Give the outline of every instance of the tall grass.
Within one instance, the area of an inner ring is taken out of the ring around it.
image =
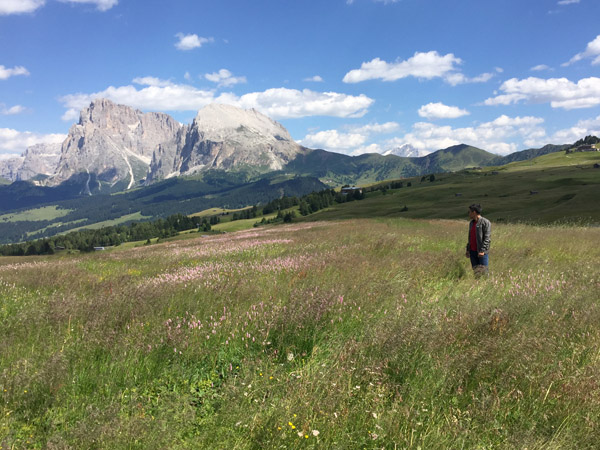
[[[598,300],[600,278],[600,228],[494,225],[490,277],[476,280],[464,256],[465,222],[383,219],[295,224],[91,255],[0,260],[0,389],[1,393],[0,446],[4,448],[430,448],[596,448],[600,438],[600,306]]]

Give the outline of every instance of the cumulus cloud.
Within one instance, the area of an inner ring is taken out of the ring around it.
[[[468,111],[455,106],[449,106],[439,102],[437,103],[430,103],[421,107],[418,111],[419,116],[429,119],[442,119],[440,118],[449,119],[458,118],[470,114]]]
[[[13,76],[17,76],[21,75],[26,76],[31,75],[26,68],[22,66],[16,66],[12,68],[8,68],[0,64],[0,80],[5,80]]]
[[[316,76],[306,78],[302,81],[311,82],[322,82],[324,81],[322,77],[318,75],[314,75]]]
[[[227,87],[242,83],[246,83],[247,81],[246,77],[244,76],[235,77],[228,69],[222,69],[217,72],[205,74],[205,78],[209,81],[213,82],[218,84],[218,86],[223,86]]]
[[[88,106],[91,101],[97,98],[106,98],[118,103],[128,105],[142,110],[163,111],[196,111],[213,102],[229,104],[245,109],[254,108],[275,119],[296,118],[311,116],[362,117],[374,101],[365,95],[354,96],[333,92],[316,92],[308,89],[302,90],[275,88],[260,92],[253,92],[238,96],[232,93],[223,93],[217,96],[213,90],[201,90],[189,85],[171,83],[151,77],[135,78],[135,84],[145,84],[141,89],[132,85],[116,87],[111,86],[102,91],[90,94],[80,93],[63,96],[60,100],[67,109],[62,119],[68,121],[77,120],[80,110]]]
[[[436,51],[416,52],[410,59],[389,63],[378,58],[362,63],[360,69],[353,69],[346,74],[342,80],[346,83],[356,83],[368,80],[379,79],[386,81],[393,81],[409,77],[424,79],[443,78],[448,84],[455,85],[469,83],[485,82],[492,78],[494,74],[486,73],[470,78],[458,71],[458,67],[463,61],[451,53],[442,56]]]
[[[485,100],[485,105],[507,105],[514,104],[524,101],[531,103],[549,103],[554,108],[572,109],[593,107],[600,104],[600,78],[593,77],[582,79],[576,83],[564,78],[541,79],[534,77],[521,80],[514,78],[503,83],[499,89],[505,93]]]
[[[327,130],[307,135],[300,141],[302,145],[312,148],[322,148],[331,151],[345,153],[355,148],[364,144],[366,140],[366,136],[359,133],[343,133],[336,130]]]
[[[26,148],[35,144],[44,143],[61,143],[66,139],[66,135],[62,134],[40,134],[27,131],[23,132],[7,128],[0,128],[0,154],[9,154],[12,156],[20,154],[25,151]]]
[[[362,63],[361,68],[352,70],[345,75],[343,79],[344,83],[356,83],[373,79],[380,79],[384,81],[394,81],[411,76],[414,77],[428,79],[439,77],[445,77],[457,69],[457,65],[461,64],[461,59],[456,57],[452,53],[442,56],[436,51],[431,51],[426,53],[421,52],[417,52],[410,58],[406,60],[389,63],[378,58]]]
[[[428,122],[419,122],[414,124],[409,132],[402,135],[398,135],[391,138],[372,142],[372,133],[392,132],[398,129],[399,125],[393,122],[385,124],[375,124],[358,127],[353,127],[343,131],[337,130],[327,130],[309,134],[300,142],[307,147],[321,148],[351,155],[357,155],[365,153],[381,153],[386,149],[400,147],[408,145],[417,150],[419,154],[426,154],[445,148],[463,143],[472,145],[494,153],[505,155],[522,149],[524,145],[528,147],[534,147],[543,145],[548,142],[546,131],[543,127],[544,119],[530,116],[520,117],[511,117],[502,115],[492,121],[478,124],[473,126],[456,128],[449,126],[441,126]],[[600,117],[596,120],[600,123]]]
[[[567,62],[561,65],[564,66],[568,66],[578,61],[589,58],[593,58],[592,65],[600,65],[600,34],[594,40],[588,43],[585,51],[577,54]]]
[[[41,7],[45,4],[45,0],[0,0],[0,15],[20,14],[24,13],[28,13],[32,12]]]
[[[0,114],[5,115],[15,115],[20,114],[26,111],[26,108],[20,105],[16,105],[11,107],[7,107],[7,106],[1,103],[0,104]]]
[[[282,88],[274,88],[264,91],[245,94],[238,98],[229,94],[223,94],[217,98],[217,102],[227,102],[243,108],[254,108],[273,118],[297,118],[311,116],[329,116],[347,118],[356,118],[364,116],[374,101],[370,98],[362,94],[356,96],[333,92],[318,92],[307,89],[301,90]]]
[[[305,146],[313,148],[320,148],[340,153],[353,154],[372,153],[381,151],[379,145],[374,143],[364,146],[367,140],[373,135],[391,133],[399,129],[399,124],[395,122],[387,122],[382,124],[374,123],[358,126],[345,127],[345,131],[333,130],[326,130],[308,134],[299,142]]]
[[[396,146],[408,143],[419,150],[426,152],[434,151],[463,143],[469,144],[499,154],[507,154],[519,150],[521,142],[528,146],[542,145],[546,137],[546,132],[542,126],[544,119],[535,117],[510,117],[503,115],[494,120],[470,127],[454,128],[450,126],[440,126],[426,122],[419,122],[413,125],[411,132],[403,136],[388,142],[388,146]]]
[[[180,40],[175,44],[176,48],[183,51],[186,51],[201,47],[204,44],[214,42],[214,40],[211,36],[210,38],[200,37],[195,34],[189,34],[177,33],[175,36]]]
[[[554,133],[551,140],[552,142],[566,144],[570,144],[586,136],[591,135],[600,136],[600,115],[595,118],[582,120],[572,127],[560,130]]]

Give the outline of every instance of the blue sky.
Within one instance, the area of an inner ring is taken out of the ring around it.
[[[570,143],[588,134],[600,135],[600,2],[596,0],[246,0],[0,0],[0,159],[21,153],[30,144],[63,140],[81,109],[98,96],[147,111],[164,111],[187,125],[201,107],[216,101],[256,109],[281,122],[302,145],[350,154],[385,151],[407,143],[426,153],[463,142],[501,155],[550,143]]]

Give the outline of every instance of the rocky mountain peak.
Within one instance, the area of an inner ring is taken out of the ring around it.
[[[304,149],[292,139],[289,133],[282,125],[253,109],[247,110],[224,104],[210,104],[199,111],[193,122],[186,130],[185,136],[181,133],[169,144],[161,145],[151,165],[148,181],[188,174],[209,169],[234,170],[246,168],[259,172],[263,172],[281,169],[299,153]]]
[[[50,180],[50,184],[59,184],[70,179],[88,178],[84,182],[88,183],[93,177],[97,185],[92,187],[86,185],[86,191],[101,189],[103,184],[119,188],[131,188],[146,176],[154,152],[161,143],[171,140],[181,126],[176,120],[164,113],[144,113],[128,106],[116,104],[108,99],[97,99],[81,111],[79,123],[72,126],[62,148],[61,158],[55,176]]]
[[[420,150],[410,144],[406,143],[396,147],[388,150],[383,153],[384,156],[393,155],[403,157],[419,157],[424,156],[428,153]]]
[[[204,133],[205,138],[217,141],[222,141],[241,132],[251,133],[262,136],[264,138],[273,138],[281,140],[293,141],[288,132],[282,125],[268,117],[253,109],[244,110],[231,105],[221,104],[211,104],[198,111],[193,125]]]

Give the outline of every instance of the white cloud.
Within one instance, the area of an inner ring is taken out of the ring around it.
[[[234,77],[233,75],[228,69],[222,69],[216,72],[209,74],[205,74],[205,78],[209,81],[213,82],[218,84],[218,86],[223,86],[227,87],[232,86],[236,84],[243,83],[247,82],[246,76]]]
[[[336,130],[326,130],[311,134],[306,135],[305,138],[300,141],[302,145],[312,148],[322,148],[326,150],[346,153],[359,146],[361,146],[365,143],[366,139],[365,135],[358,133],[341,133]]]
[[[514,104],[524,101],[532,103],[549,103],[554,108],[572,109],[593,107],[600,104],[600,78],[593,77],[582,79],[576,83],[572,82],[565,78],[542,79],[534,77],[521,80],[514,78],[503,83],[500,88],[505,93],[485,100],[485,105],[505,105]]]
[[[548,66],[544,64],[540,64],[535,66],[530,69],[532,71],[542,71],[551,70],[551,67]]]
[[[343,79],[344,83],[356,83],[373,79],[380,79],[384,81],[393,81],[411,76],[419,78],[430,79],[437,77],[446,77],[455,71],[458,65],[462,62],[460,58],[455,57],[452,53],[442,56],[436,51],[432,51],[425,53],[416,52],[412,57],[407,60],[389,63],[378,58],[373,59],[369,62],[364,62],[359,69],[352,70],[345,75]]]
[[[373,153],[381,150],[378,144],[373,143],[366,146],[363,146],[370,136],[374,134],[384,134],[393,132],[399,129],[399,124],[395,122],[388,122],[381,124],[377,123],[373,123],[361,126],[348,127],[344,133],[337,130],[326,130],[306,135],[300,142],[302,145],[313,148],[320,148],[341,153],[352,154]]]
[[[399,124],[395,122],[388,122],[381,124],[375,123],[369,124],[362,126],[356,127],[352,127],[351,129],[354,133],[367,134],[365,135],[390,133],[399,129]]]
[[[484,83],[488,81],[495,76],[493,73],[484,73],[478,76],[474,77],[468,77],[461,73],[452,73],[445,76],[445,81],[449,83],[450,85],[455,86],[460,84],[475,83]]]
[[[273,88],[262,92],[249,93],[237,98],[233,97],[229,94],[223,94],[216,100],[222,102],[231,99],[230,103],[243,108],[254,108],[273,118],[297,118],[309,116],[318,116],[349,117],[355,118],[364,116],[374,100],[362,94],[355,96],[333,92],[316,92],[308,89],[300,90],[281,88]]]
[[[186,51],[201,47],[204,44],[214,42],[214,40],[211,36],[210,38],[200,37],[195,34],[191,34],[185,35],[182,33],[177,33],[175,36],[180,40],[175,44],[176,48],[183,51]]]
[[[586,136],[591,135],[600,136],[600,115],[595,118],[579,121],[575,126],[561,130],[560,130],[553,134],[551,141],[558,144],[570,144]]]
[[[13,76],[17,76],[22,75],[26,76],[30,75],[30,74],[26,68],[22,66],[17,66],[13,68],[6,68],[5,66],[1,65],[0,66],[0,80],[5,80]]]
[[[471,78],[457,71],[462,60],[451,53],[443,56],[436,51],[416,52],[410,59],[389,63],[378,58],[362,63],[361,68],[349,71],[343,78],[344,83],[356,83],[368,80],[379,79],[386,81],[393,81],[409,77],[415,77],[421,79],[441,78],[453,86],[460,84],[487,82],[493,77],[494,73],[485,73]]]
[[[192,77],[190,73],[187,70],[184,75],[184,79],[187,81],[191,81]]]
[[[150,86],[162,87],[175,86],[172,82],[168,80],[163,80],[155,77],[147,76],[145,77],[138,77],[132,80],[136,84]]]
[[[20,114],[26,111],[26,108],[20,105],[16,105],[11,107],[5,107],[7,106],[1,103],[0,104],[0,114],[5,115],[15,115]]]
[[[45,4],[45,0],[0,0],[0,15],[6,15],[15,14],[28,13],[32,12],[41,7]]]
[[[449,126],[440,126],[426,122],[420,122],[413,125],[412,131],[401,137],[388,142],[389,147],[408,143],[420,150],[428,152],[434,151],[463,143],[469,144],[497,154],[507,154],[518,150],[521,142],[528,146],[542,145],[546,139],[545,129],[540,125],[545,121],[541,118],[533,117],[510,117],[503,115],[492,121],[483,123],[473,127],[453,128]]]
[[[117,5],[119,0],[60,0],[61,2],[66,3],[89,4],[95,5],[99,11],[106,11],[110,9],[114,6]]]
[[[13,129],[5,128],[0,128],[0,153],[20,154],[29,146],[40,143],[61,143],[66,139],[66,135],[62,134],[41,134],[25,131],[27,132],[21,132]]]
[[[304,117],[309,116],[362,117],[374,101],[364,95],[353,96],[334,92],[317,92],[306,89],[302,91],[284,88],[275,88],[260,92],[254,92],[239,96],[232,93],[224,93],[216,96],[214,91],[201,90],[189,85],[168,83],[149,77],[135,79],[138,84],[144,81],[146,86],[140,89],[132,85],[116,87],[111,86],[102,91],[89,94],[82,93],[63,96],[60,100],[68,110],[63,116],[63,120],[76,120],[80,110],[88,106],[93,99],[106,98],[118,103],[128,105],[142,110],[161,111],[196,111],[209,104],[214,102],[234,105],[245,109],[254,108],[275,119]]]
[[[563,5],[576,4],[580,3],[580,0],[559,0],[557,4],[562,6]]]
[[[442,103],[438,102],[439,103],[430,103],[421,107],[418,111],[419,116],[429,119],[429,120],[434,119],[443,118],[447,119],[458,118],[470,114],[468,111],[455,106],[448,106]]]
[[[578,61],[588,58],[593,58],[592,65],[600,65],[600,34],[594,40],[588,43],[585,51],[577,54],[567,62],[561,65],[564,66],[568,66]]]
[[[306,78],[302,81],[311,82],[322,82],[324,81],[322,77],[318,75],[314,75],[316,76]]]
[[[345,132],[337,130],[328,130],[307,134],[301,142],[305,146],[313,148],[321,148],[351,155],[357,155],[365,153],[381,153],[386,149],[399,147],[408,144],[418,150],[420,154],[425,154],[462,143],[472,145],[497,154],[507,154],[522,149],[523,144],[528,147],[542,146],[548,141],[545,129],[542,126],[544,119],[530,116],[522,117],[511,117],[502,115],[492,121],[478,124],[470,127],[454,128],[450,126],[441,126],[427,122],[419,122],[414,124],[410,132],[388,139],[377,142],[369,142],[372,133],[389,132],[398,128],[398,124],[392,122],[387,124],[374,124],[351,128]]]

